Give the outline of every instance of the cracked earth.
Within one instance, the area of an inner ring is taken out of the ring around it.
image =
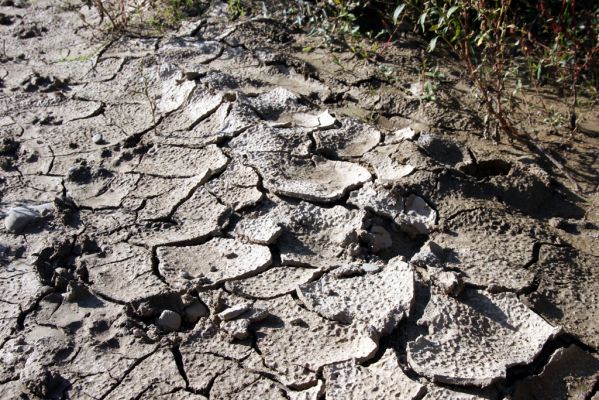
[[[404,94],[372,93],[361,85],[373,80],[367,67],[341,72],[320,53],[291,55],[283,51],[285,44],[259,20],[234,24],[227,21],[226,3],[214,2],[201,18],[164,37],[126,37],[98,43],[95,30],[81,21],[76,7],[40,0],[26,7],[19,1],[2,1],[0,24],[5,51],[1,57],[0,136],[0,205],[5,227],[0,232],[0,399],[406,399],[597,399],[599,368],[598,229],[584,218],[584,207],[532,155],[460,139],[456,132],[476,129],[467,113],[431,104],[411,119],[417,101]],[[387,116],[385,124],[365,123],[355,110],[380,111]],[[91,8],[82,8],[89,22],[99,18]]]

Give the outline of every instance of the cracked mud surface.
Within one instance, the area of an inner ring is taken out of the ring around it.
[[[4,223],[0,236],[0,399],[387,399],[596,399],[599,382],[598,216],[550,174],[536,157],[460,135],[478,128],[469,114],[440,104],[420,106],[390,83],[372,93],[373,67],[347,58],[348,68],[341,70],[319,49],[309,54],[291,49],[262,21],[233,24],[226,17],[226,3],[214,2],[204,16],[161,38],[123,37],[101,43],[72,7],[42,0],[25,8],[3,1],[1,34],[7,50],[0,57],[0,214]],[[376,111],[386,116],[381,122],[365,122],[359,116]],[[405,66],[415,63],[413,55],[403,55]],[[88,7],[82,8],[90,21],[97,17]]]

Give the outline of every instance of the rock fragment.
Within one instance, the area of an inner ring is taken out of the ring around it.
[[[181,316],[177,313],[173,311],[169,310],[164,310],[160,315],[157,320],[157,325],[162,329],[167,332],[171,332],[176,331],[180,328],[181,324]]]
[[[507,368],[517,365],[528,364],[539,354],[545,343],[560,332],[560,328],[553,327],[519,301],[516,295],[512,293],[492,294],[471,289],[465,291],[461,301],[439,294],[433,294],[419,323],[429,326],[429,333],[408,344],[408,361],[411,368],[418,373],[437,382],[459,385],[487,386],[505,377]]]

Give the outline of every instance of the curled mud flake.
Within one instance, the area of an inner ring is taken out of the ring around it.
[[[202,245],[183,247],[162,247],[158,249],[159,268],[161,273],[172,286],[184,288],[193,283],[196,278],[207,278],[212,283],[216,284],[227,280],[244,278],[257,274],[270,266],[272,259],[270,251],[266,246],[242,243],[233,239],[215,238]],[[194,279],[182,279],[179,273],[183,269]]]
[[[537,290],[528,296],[528,301],[534,310],[553,323],[563,325],[568,331],[576,336],[584,343],[595,348],[599,347],[599,327],[597,323],[599,319],[599,272],[596,268],[599,264],[599,257],[586,254],[570,248],[563,248],[551,246],[541,246],[539,260],[533,267],[540,277],[540,282]]]
[[[401,182],[403,178],[411,174],[417,169],[420,170],[434,167],[432,161],[419,150],[416,145],[409,141],[394,145],[389,145],[379,146],[364,155],[363,160],[373,168],[377,178],[377,182],[381,184]]]
[[[491,294],[483,291],[466,290],[459,301],[447,296],[434,293],[418,323],[429,327],[429,333],[408,344],[408,361],[411,368],[418,373],[437,382],[459,385],[487,386],[505,377],[507,368],[517,365],[530,364],[540,352],[546,342],[556,336],[561,330],[550,325],[520,302],[514,293]]]
[[[257,121],[257,118],[252,110],[237,103],[223,102],[215,111],[193,127],[191,130],[180,130],[181,126],[178,125],[179,117],[176,113],[171,116],[167,116],[160,124],[156,130],[151,132],[154,141],[159,143],[191,147],[200,147],[221,142],[234,137],[248,128]]]
[[[432,385],[427,385],[427,394],[423,398],[423,400],[489,400],[492,398],[485,395],[479,394],[472,394],[463,392],[459,392],[454,390],[443,387]]]
[[[378,145],[381,140],[382,135],[379,131],[371,126],[352,119],[346,119],[341,121],[342,127],[335,129],[331,129],[324,131],[319,131],[314,133],[314,138],[316,142],[316,148],[323,154],[331,154],[338,158],[342,158],[360,157]]]
[[[149,250],[124,243],[106,246],[104,252],[84,257],[89,275],[89,280],[94,283],[91,286],[93,291],[121,302],[131,302],[162,293],[166,290],[166,285],[153,274],[152,256]]]
[[[206,184],[206,188],[222,202],[237,211],[243,208],[257,204],[263,198],[263,194],[258,190],[259,178],[258,174],[251,168],[234,161],[229,164],[224,172],[217,178],[212,180]]]
[[[298,126],[303,128],[310,129],[329,129],[335,126],[337,119],[333,116],[327,110],[319,114],[299,113],[292,116],[293,123]]]
[[[327,398],[340,399],[368,399],[372,398],[410,400],[420,399],[425,390],[425,386],[405,375],[399,364],[397,355],[392,349],[388,349],[380,360],[366,367],[361,366],[349,361],[324,367],[323,376],[326,383],[326,392]]]
[[[255,306],[267,308],[271,315],[262,322],[257,324],[255,330],[257,340],[256,344],[261,353],[266,367],[272,369],[280,382],[294,389],[305,389],[317,384],[316,373],[329,364],[354,359],[358,362],[368,360],[374,356],[378,347],[377,343],[370,334],[354,324],[350,325],[343,325],[325,319],[297,305],[289,295],[275,300],[255,302]]]
[[[255,276],[239,280],[226,282],[225,287],[230,291],[239,295],[248,296],[255,298],[267,299],[293,292],[297,286],[305,283],[313,279],[317,272],[315,269],[289,266],[282,266],[269,269]]]
[[[223,170],[227,164],[228,159],[218,147],[214,145],[210,145],[204,148],[198,149],[194,149],[182,147],[168,146],[158,144],[152,147],[145,155],[135,170],[140,173],[165,177],[190,177],[194,176],[207,177]]]
[[[336,278],[326,275],[317,281],[298,286],[297,295],[307,308],[327,318],[346,324],[356,323],[365,325],[368,330],[376,334],[381,335],[390,333],[403,318],[409,315],[414,296],[414,274],[412,268],[406,263],[396,258],[390,261],[380,272],[345,278]]]
[[[425,235],[430,233],[434,227],[437,217],[437,212],[422,198],[413,194],[405,198],[404,209],[402,213],[398,214],[395,220],[403,231],[413,235]]]
[[[371,180],[371,174],[363,167],[357,164],[343,161],[332,161],[316,156],[311,159],[291,158],[285,155],[264,154],[249,162],[258,169],[262,177],[265,188],[279,195],[297,198],[304,200],[329,203],[337,200],[343,196],[349,191]]]
[[[189,199],[179,206],[168,221],[150,221],[136,225],[131,242],[152,247],[178,244],[205,239],[219,232],[227,221],[223,219],[229,212],[228,208],[220,204],[216,198],[207,191],[204,187],[200,186]]]
[[[583,400],[589,398],[599,378],[599,359],[574,344],[566,348],[561,348],[556,351],[539,375],[529,377],[517,383],[512,399],[517,400],[536,398],[554,398]]]
[[[309,266],[316,268],[329,269],[346,263],[359,253],[359,235],[362,231],[366,212],[359,210],[350,210],[341,206],[335,206],[331,208],[320,207],[306,202],[300,202],[298,206],[287,209],[287,206],[282,206],[278,212],[288,220],[285,224],[285,230],[277,242],[280,250],[282,263],[286,265]]]
[[[463,278],[465,282],[497,289],[504,288],[514,290],[521,290],[531,285],[535,275],[527,266],[533,258],[533,248],[537,239],[531,236],[520,223],[515,224],[508,219],[501,219],[491,212],[487,214],[480,220],[471,220],[469,212],[458,216],[465,222],[458,222],[452,232],[435,235],[432,239],[444,249],[446,265],[465,274]]]

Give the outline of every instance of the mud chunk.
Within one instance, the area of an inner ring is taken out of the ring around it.
[[[241,243],[233,239],[215,238],[202,245],[182,247],[162,247],[158,249],[159,268],[161,273],[170,284],[180,287],[186,287],[189,281],[181,278],[177,272],[184,270],[194,277],[204,276],[214,283],[222,282],[227,280],[245,278],[256,274],[268,268],[271,263],[271,253],[267,246]]]
[[[395,219],[399,213],[403,212],[404,204],[404,200],[398,192],[384,187],[372,182],[368,182],[359,189],[355,191],[351,192],[348,203],[360,208],[368,210],[387,218]]]
[[[525,379],[517,384],[512,400],[522,400],[534,398],[554,398],[583,400],[589,398],[599,377],[599,359],[595,356],[584,351],[575,344],[565,348],[558,349],[553,355],[540,374]]]
[[[435,274],[433,278],[439,287],[448,295],[453,297],[457,297],[461,293],[464,288],[464,283],[459,275],[454,272],[448,271],[440,271]]]
[[[405,199],[404,212],[397,216],[396,221],[402,229],[411,234],[422,234],[424,235],[430,233],[435,224],[437,213],[425,200],[418,196],[412,194]]]
[[[181,316],[177,313],[173,311],[169,310],[164,310],[160,315],[157,320],[157,325],[162,329],[168,332],[176,331],[180,328],[181,324]]]
[[[376,148],[364,155],[363,160],[372,166],[376,174],[378,183],[386,183],[401,182],[402,178],[408,176],[418,167],[426,167],[428,162],[420,160],[424,157],[416,152],[418,151],[411,147],[416,147],[410,142],[404,142],[399,145],[390,145],[380,146]],[[413,154],[419,154],[413,159],[409,156]],[[417,162],[420,164],[413,164]]]
[[[61,377],[58,371],[49,368],[35,361],[26,363],[24,368],[20,371],[19,380],[25,388],[33,394],[42,398],[48,398],[57,389],[63,384]]]
[[[461,301],[439,294],[433,294],[422,317],[417,323],[429,326],[429,334],[419,337],[413,342],[408,343],[408,361],[411,368],[436,382],[461,385],[487,386],[506,376],[506,369],[512,366],[531,363],[541,350],[546,342],[560,332],[560,328],[554,328],[520,302],[514,293],[491,294],[483,291],[465,290]]]
[[[422,246],[418,252],[410,259],[410,263],[418,266],[425,267],[442,268],[444,262],[445,256],[443,248],[434,242],[429,240]]]
[[[184,389],[186,384],[178,370],[175,359],[170,349],[160,349],[141,361],[130,373],[123,377],[122,382],[114,390],[106,395],[112,399],[128,399],[141,398],[147,395],[147,398],[156,398],[159,396],[166,395],[177,389]]]
[[[586,254],[573,249],[543,245],[540,250],[539,262],[532,266],[541,279],[536,291],[528,296],[528,300],[534,310],[553,323],[562,325],[571,333],[578,337],[582,342],[595,348],[599,347],[599,326],[596,322],[599,318],[599,292],[598,288],[599,274],[597,267],[599,263],[599,257]]]
[[[36,206],[22,206],[10,208],[4,220],[5,229],[9,232],[16,233],[20,233],[29,225],[39,220],[50,213],[53,208],[52,202]]]
[[[368,399],[372,398],[410,400],[419,399],[425,391],[425,387],[417,381],[410,379],[402,370],[399,364],[397,356],[393,350],[389,348],[380,360],[366,367],[358,365],[351,361],[326,366],[323,371],[323,375],[326,382],[326,390],[327,398],[340,399]]]
[[[324,317],[346,324],[358,322],[363,324],[377,334],[389,333],[403,318],[409,315],[414,295],[414,279],[412,267],[395,257],[380,272],[345,278],[334,278],[326,275],[317,281],[298,286],[297,295],[307,308],[318,313]],[[364,291],[365,286],[370,290]]]
[[[219,232],[223,225],[227,223],[225,216],[229,213],[228,208],[224,206],[202,186],[193,191],[191,197],[178,206],[168,221],[161,221],[149,222],[136,226],[135,236],[130,240],[134,243],[152,246],[172,245],[193,240],[205,239]],[[193,188],[193,180],[186,182],[185,186],[176,191],[176,195],[166,195],[162,198],[168,199],[165,205],[169,204],[175,209],[174,200],[180,196],[182,190]],[[158,206],[158,202],[152,206]],[[141,215],[146,216],[145,211]]]
[[[104,247],[104,252],[84,256],[80,259],[85,262],[89,273],[89,278],[93,283],[93,290],[110,298],[125,302],[131,302],[162,293],[166,289],[166,285],[153,274],[152,265],[152,253],[144,248],[124,243]]]

